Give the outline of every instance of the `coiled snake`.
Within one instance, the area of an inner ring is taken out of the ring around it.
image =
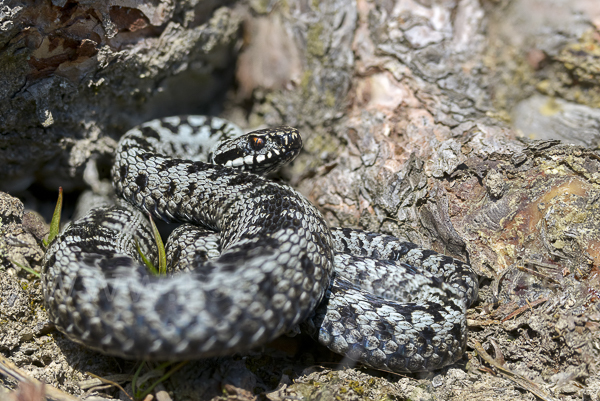
[[[320,212],[290,186],[270,181],[259,175],[295,157],[302,144],[297,130],[287,127],[263,130],[242,136],[239,129],[223,119],[195,116],[156,119],[131,130],[120,139],[112,173],[115,190],[122,199],[113,206],[94,209],[81,219],[69,225],[50,246],[45,259],[43,286],[47,310],[56,327],[71,339],[105,353],[128,358],[173,360],[210,357],[238,352],[268,342],[301,322],[307,331],[332,350],[376,368],[400,372],[436,369],[458,360],[466,347],[466,309],[477,295],[477,281],[469,265],[389,236],[350,229],[329,229]],[[145,255],[155,257],[151,229],[141,210],[168,221],[187,221],[199,227],[182,226],[166,248],[173,254],[171,264],[188,270],[165,277],[151,276],[139,259],[136,240]],[[202,244],[201,250],[189,245]]]

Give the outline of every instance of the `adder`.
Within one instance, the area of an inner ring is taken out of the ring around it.
[[[81,219],[69,225],[50,246],[45,259],[43,286],[46,306],[51,320],[68,338],[104,353],[127,358],[179,360],[231,354],[264,344],[299,324],[329,349],[374,368],[400,372],[434,370],[457,361],[465,350],[467,333],[465,311],[477,295],[477,280],[469,265],[391,236],[345,228],[330,229],[319,211],[297,191],[285,184],[273,182],[262,175],[293,159],[302,148],[301,136],[295,128],[283,127],[261,130],[242,135],[241,129],[218,117],[184,116],[149,121],[127,132],[120,140],[112,170],[114,188],[120,199],[113,206],[94,209]],[[172,256],[171,264],[178,272],[162,278],[151,275],[140,260],[135,241],[151,259],[156,253],[146,213],[168,221],[193,223],[179,228],[166,246]]]

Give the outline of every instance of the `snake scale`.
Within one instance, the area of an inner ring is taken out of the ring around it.
[[[114,188],[121,199],[115,205],[93,209],[86,216],[70,224],[51,244],[45,258],[43,285],[46,306],[52,321],[68,338],[105,353],[126,358],[177,360],[227,355],[264,344],[299,324],[329,349],[375,368],[400,372],[433,370],[454,363],[466,348],[466,309],[477,296],[477,280],[468,264],[386,235],[345,228],[330,229],[319,211],[299,193],[285,184],[272,182],[261,175],[296,157],[302,144],[298,131],[288,126],[263,130],[244,135],[236,126],[218,117],[184,116],[150,121],[127,132],[119,142],[112,172]],[[157,257],[146,213],[168,221],[192,223],[176,229],[166,245],[176,272],[164,278],[151,275],[140,260],[135,242],[149,258]]]

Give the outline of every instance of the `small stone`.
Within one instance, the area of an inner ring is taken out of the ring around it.
[[[6,193],[0,191],[0,226],[5,226],[11,223],[21,224],[23,220],[24,207],[22,202],[17,198],[13,197]]]
[[[29,211],[24,214],[23,219],[23,228],[30,233],[35,237],[38,242],[41,242],[44,237],[49,233],[49,227],[46,223],[44,219],[39,213],[33,211]]]

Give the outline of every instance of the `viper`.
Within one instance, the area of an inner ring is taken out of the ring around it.
[[[320,211],[292,187],[261,176],[292,160],[303,146],[299,131],[290,127],[269,128],[245,134],[233,124],[217,117],[183,116],[149,121],[128,131],[119,141],[112,171],[113,184],[119,199],[111,206],[97,208],[71,224],[51,243],[45,258],[43,286],[46,307],[52,321],[68,338],[104,353],[127,358],[177,360],[227,355],[262,345],[299,325],[329,349],[375,368],[399,372],[410,372],[438,369],[459,359],[467,346],[466,309],[477,296],[477,280],[469,265],[391,236],[346,228],[330,229]],[[166,245],[173,272],[164,278],[151,275],[141,261],[136,245],[150,258],[156,258],[151,229],[145,215],[149,213],[168,222],[188,222],[175,231]]]

